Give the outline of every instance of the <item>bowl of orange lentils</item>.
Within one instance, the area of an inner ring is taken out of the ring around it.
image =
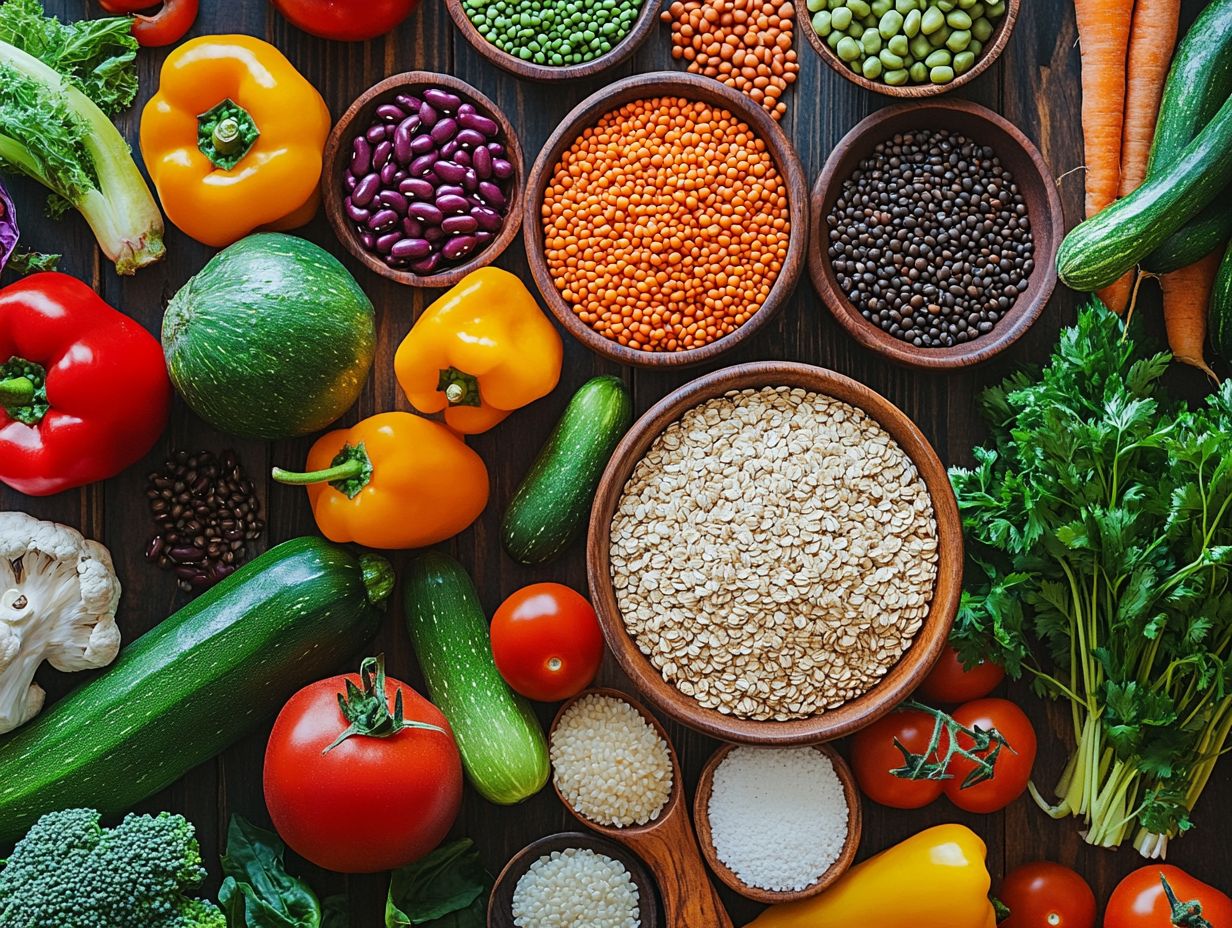
[[[663,71],[626,78],[580,102],[549,138],[529,175],[523,228],[532,275],[549,309],[574,337],[598,354],[624,364],[649,367],[690,365],[710,360],[754,335],[771,320],[796,286],[804,263],[808,233],[808,189],[800,162],[780,127],[767,111],[740,92],[701,75]]]

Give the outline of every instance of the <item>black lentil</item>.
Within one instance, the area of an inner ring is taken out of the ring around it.
[[[893,336],[920,348],[950,347],[989,333],[1026,289],[1034,267],[1032,234],[1026,204],[1012,176],[990,148],[948,131],[920,130],[897,135],[878,145],[847,180],[827,217],[830,239],[828,254],[841,290],[865,318]]]

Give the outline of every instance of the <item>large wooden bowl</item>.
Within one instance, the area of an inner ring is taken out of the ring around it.
[[[742,94],[710,78],[679,72],[658,72],[628,77],[587,98],[568,114],[546,142],[529,174],[523,222],[525,243],[531,273],[549,309],[571,335],[596,353],[623,364],[647,367],[687,366],[711,360],[753,336],[773,318],[793,291],[803,268],[808,236],[807,184],[798,156],[777,122],[761,107]],[[791,227],[786,260],[764,304],[749,320],[730,334],[699,348],[673,352],[639,351],[602,336],[579,318],[558,291],[546,261],[541,210],[548,184],[563,154],[587,128],[594,126],[603,115],[634,100],[664,96],[698,100],[728,109],[764,139],[786,186]]]
[[[592,509],[587,544],[587,568],[591,598],[611,652],[640,693],[656,708],[688,727],[721,740],[745,744],[784,745],[817,743],[844,736],[882,717],[907,698],[928,673],[945,646],[959,602],[963,568],[963,541],[957,504],[946,471],[927,439],[904,413],[873,390],[841,374],[813,366],[787,362],[757,362],[720,369],[686,384],[653,406],[631,427],[615,450],[602,477]],[[618,607],[610,570],[610,530],[614,514],[632,471],[661,432],[695,405],[733,390],[781,385],[797,387],[834,397],[859,408],[879,423],[912,459],[932,499],[937,525],[938,551],[937,579],[929,612],[908,651],[869,691],[837,708],[815,716],[787,721],[765,721],[736,718],[704,707],[666,681],[639,648],[625,626]]]
[[[901,99],[920,99],[939,96],[968,84],[985,71],[999,58],[1008,43],[1019,14],[1020,0],[1007,0],[1007,10],[971,69],[946,84],[927,84],[892,86],[880,81],[870,80],[850,69],[815,31],[811,23],[812,15],[803,1],[796,4],[797,27],[820,57],[834,70],[853,83],[866,90]]]
[[[831,886],[849,869],[855,858],[862,836],[862,815],[861,796],[852,771],[844,758],[830,745],[822,744],[809,746],[830,760],[841,784],[848,811],[846,839],[839,856],[815,883],[799,891],[772,891],[746,885],[719,857],[714,843],[709,816],[709,805],[713,790],[714,775],[718,767],[737,745],[728,744],[718,749],[703,768],[694,797],[694,823],[702,853],[711,869],[725,885],[744,897],[767,905],[799,900],[820,894]]]
[[[1016,342],[1040,316],[1058,281],[1054,258],[1064,233],[1064,218],[1056,184],[1038,149],[1019,129],[989,109],[967,101],[954,99],[899,105],[879,110],[856,125],[831,152],[811,192],[812,234],[809,259],[809,274],[824,304],[858,343],[900,364],[922,369],[942,370],[963,368],[987,361]],[[901,132],[927,128],[951,130],[994,150],[1004,167],[1010,171],[1028,210],[1034,247],[1034,267],[1026,289],[990,332],[957,346],[921,349],[887,332],[863,317],[841,289],[829,257],[830,235],[826,217],[841,193],[842,185],[878,144]]]
[[[321,190],[327,216],[336,236],[346,249],[369,270],[406,286],[428,288],[451,287],[472,271],[491,264],[514,241],[521,224],[525,173],[521,146],[513,126],[493,102],[471,85],[451,75],[432,72],[415,71],[393,75],[372,86],[355,100],[333,128],[325,148]],[[375,109],[398,93],[411,92],[431,86],[443,88],[461,96],[498,123],[509,160],[515,170],[509,185],[507,214],[500,232],[486,247],[474,253],[468,261],[425,276],[393,268],[361,245],[344,211],[341,178],[349,162],[351,139],[371,123]]]
[[[660,11],[660,0],[643,0],[643,5],[633,26],[623,39],[605,54],[591,60],[571,65],[557,66],[542,65],[523,60],[503,50],[486,39],[479,31],[469,17],[461,0],[445,0],[445,5],[456,26],[468,42],[487,60],[508,72],[522,78],[540,81],[567,81],[590,77],[615,66],[632,56],[652,33]]]

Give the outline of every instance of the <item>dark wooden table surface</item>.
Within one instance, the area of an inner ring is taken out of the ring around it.
[[[1079,297],[1061,288],[1033,330],[1014,348],[986,367],[959,375],[928,375],[895,368],[853,345],[821,305],[806,277],[778,319],[749,343],[705,369],[668,373],[623,369],[601,361],[567,338],[564,373],[557,392],[471,442],[492,470],[493,496],[483,519],[447,546],[471,569],[490,613],[507,593],[530,581],[555,580],[586,589],[581,545],[558,563],[532,570],[513,563],[502,551],[496,526],[504,505],[574,389],[596,373],[615,373],[630,383],[638,412],[693,376],[723,364],[762,359],[790,359],[826,366],[854,377],[884,394],[913,417],[947,463],[965,463],[982,432],[975,409],[976,391],[1008,373],[1046,359],[1060,326],[1073,320]],[[660,26],[633,61],[596,79],[548,86],[522,82],[486,63],[456,32],[440,0],[428,0],[414,17],[389,36],[364,44],[331,43],[303,34],[287,24],[262,0],[204,0],[194,34],[240,31],[262,37],[279,47],[322,92],[336,118],[356,95],[387,74],[414,69],[449,72],[471,82],[498,103],[518,127],[529,162],[562,116],[577,102],[625,74],[673,67],[666,26]],[[133,640],[184,603],[170,576],[146,564],[141,554],[151,529],[144,494],[145,475],[171,449],[236,448],[257,483],[270,528],[262,546],[315,530],[304,493],[260,479],[273,463],[301,465],[310,439],[270,444],[235,440],[206,426],[177,401],[172,424],[148,459],[108,482],[40,500],[0,490],[0,506],[70,523],[110,547],[125,588],[119,616],[126,640]],[[1071,0],[1026,0],[1009,48],[995,67],[959,93],[998,110],[1036,141],[1057,177],[1081,165],[1077,48]],[[993,879],[1021,862],[1046,857],[1075,867],[1089,878],[1102,902],[1122,875],[1141,863],[1131,848],[1114,852],[1086,847],[1073,820],[1054,822],[1025,797],[998,816],[969,816],[942,802],[919,812],[900,812],[867,805],[861,856],[868,856],[928,825],[950,820],[969,824],[987,840]],[[209,257],[210,251],[168,227],[166,262],[121,279],[100,256],[83,221],[74,216],[55,223],[43,218],[40,193],[28,182],[12,180],[27,245],[66,254],[61,268],[93,284],[107,300],[158,333],[164,303]],[[268,825],[260,786],[266,726],[141,807],[179,811],[197,823],[215,889],[217,856],[230,814],[237,812]],[[802,67],[783,122],[812,181],[835,142],[865,115],[892,101],[859,90],[826,67],[802,40],[797,41]],[[344,423],[380,411],[409,408],[393,377],[392,354],[420,310],[438,294],[399,287],[362,269],[338,246],[321,215],[301,233],[341,256],[377,306],[379,347],[370,383]],[[549,789],[517,808],[494,807],[469,791],[455,833],[474,837],[493,872],[530,840],[574,825]],[[1196,810],[1197,829],[1172,845],[1169,859],[1228,890],[1232,865],[1232,761],[1226,761]],[[381,925],[386,882],[384,875],[347,878],[301,866],[321,894],[348,891],[356,928]],[[1041,745],[1036,774],[1042,788],[1053,784],[1070,746],[1065,714],[1012,687],[1040,728]],[[372,650],[384,649],[392,674],[419,686],[420,676],[396,605]],[[691,787],[716,743],[670,724]],[[135,145],[138,109],[155,89],[162,52],[140,53],[141,96],[123,126]],[[1077,220],[1081,204],[1081,175],[1075,172],[1060,182],[1069,225]],[[100,14],[97,5],[80,0],[49,0],[48,7],[66,18]],[[54,699],[80,679],[43,669],[39,677]],[[498,263],[528,278],[520,237]],[[723,891],[737,925],[756,913],[758,907]],[[1201,379],[1187,370],[1169,376],[1184,391],[1200,391]],[[609,661],[600,680],[617,685],[624,683]],[[1201,5],[1186,0],[1187,22]],[[1157,304],[1148,301],[1143,311],[1157,317]],[[539,715],[549,721],[554,707],[544,705]]]

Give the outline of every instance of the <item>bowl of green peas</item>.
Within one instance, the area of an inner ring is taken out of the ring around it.
[[[1020,0],[809,0],[795,3],[799,28],[822,58],[835,70],[863,88],[898,98],[918,98],[938,95],[966,84],[990,67],[1007,45],[1018,15]]]

